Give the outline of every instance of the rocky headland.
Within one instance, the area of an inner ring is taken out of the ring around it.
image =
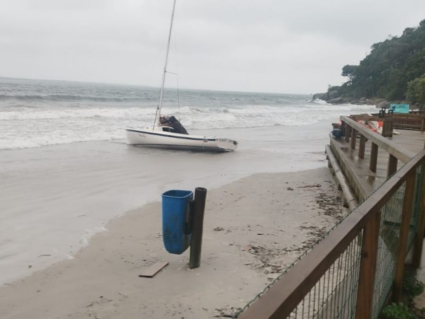
[[[317,93],[312,96],[312,101],[319,99],[325,101],[330,104],[346,104],[369,105],[374,105],[378,108],[389,108],[391,103],[405,103],[409,104],[409,102],[403,101],[388,101],[383,98],[365,98],[367,97],[357,98],[347,97],[339,94],[338,87],[330,88],[328,92],[322,93]]]

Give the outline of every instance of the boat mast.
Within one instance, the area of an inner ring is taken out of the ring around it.
[[[167,70],[170,43],[171,39],[172,30],[174,15],[175,10],[176,0],[174,0],[173,8],[172,13],[168,40],[167,47],[166,56],[163,74],[162,80],[162,84],[160,94],[159,103],[157,107],[155,118],[154,126],[159,124],[159,116],[157,115],[160,115],[162,106],[164,89],[165,81]]]

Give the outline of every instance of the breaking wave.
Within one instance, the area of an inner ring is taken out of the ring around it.
[[[128,97],[104,97],[94,96],[80,95],[82,96],[74,95],[60,95],[56,94],[50,95],[6,95],[2,94],[4,95],[0,95],[0,101],[15,101],[38,102],[69,102],[82,101],[105,102],[133,102],[150,101],[154,102],[158,99],[154,97],[144,97],[140,96]]]
[[[0,78],[0,144],[0,149],[12,149],[44,146],[48,145],[100,140],[123,139],[125,136],[124,131],[126,127],[138,128],[152,125],[155,117],[158,90],[130,86],[96,85],[80,83],[69,83],[53,82],[48,85],[39,81],[11,81],[3,83]],[[304,95],[295,95],[229,92],[195,91],[183,90],[180,95],[181,107],[177,107],[177,98],[169,90],[164,102],[162,113],[175,115],[189,131],[193,130],[285,126],[297,126],[310,125],[324,120],[337,121],[340,115],[373,111],[372,106],[360,105],[330,105],[323,101],[309,101],[311,97]]]

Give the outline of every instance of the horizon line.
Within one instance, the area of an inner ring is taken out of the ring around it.
[[[18,77],[2,76],[0,74],[0,79],[24,80],[35,81],[44,81],[49,82],[47,81],[66,82],[77,83],[94,84],[109,85],[132,86],[155,89],[159,89],[159,87],[154,87],[149,85],[139,84],[120,83],[106,82],[78,81],[80,80],[63,80],[53,79],[31,78]],[[301,96],[309,95],[313,95],[318,93],[287,93],[271,92],[249,91],[224,90],[210,89],[181,88],[180,88],[173,87],[173,89],[185,90],[190,91],[200,91],[219,92],[240,93],[263,94],[270,94],[293,95],[303,95]]]

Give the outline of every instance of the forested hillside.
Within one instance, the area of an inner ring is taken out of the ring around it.
[[[406,28],[401,37],[392,37],[382,42],[376,43],[372,45],[370,54],[357,65],[347,65],[342,68],[342,75],[348,77],[348,81],[341,86],[329,88],[328,92],[321,97],[331,102],[332,100],[355,101],[362,99],[381,98],[390,101],[397,101],[406,100],[414,104],[425,105],[425,20],[423,20],[417,28]]]

